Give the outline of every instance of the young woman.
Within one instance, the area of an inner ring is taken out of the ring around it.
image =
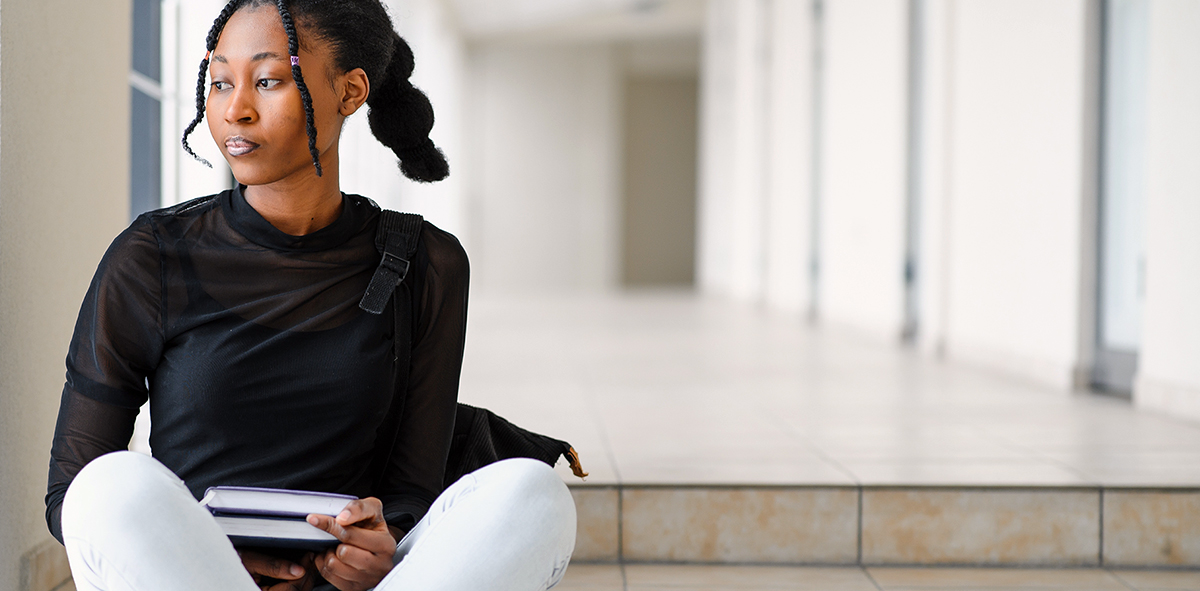
[[[391,307],[381,315],[368,314],[357,306],[381,258],[374,243],[380,210],[368,199],[339,191],[337,142],[344,119],[366,105],[373,135],[396,153],[404,174],[418,181],[438,181],[449,172],[444,158],[428,137],[434,119],[428,99],[408,82],[414,58],[378,0],[233,0],[221,11],[208,37],[197,89],[197,114],[183,141],[204,118],[239,183],[236,189],[142,215],[114,241],[101,263],[83,304],[67,360],[68,371],[52,451],[47,502],[47,524],[66,547],[78,590],[307,590],[319,587],[346,590],[541,590],[560,580],[574,546],[575,516],[570,494],[549,466],[533,460],[506,460],[471,473],[443,491],[442,482],[453,426],[465,331],[468,271],[466,255],[454,236],[424,223],[408,279],[413,294],[411,355],[394,360]],[[339,538],[337,548],[293,561],[234,548],[197,499],[213,485],[244,485],[345,493],[361,497],[335,518],[310,515],[309,522]],[[385,412],[392,399],[397,363],[409,367],[403,414],[385,467],[372,469]],[[150,399],[153,458],[125,451],[138,408]]]

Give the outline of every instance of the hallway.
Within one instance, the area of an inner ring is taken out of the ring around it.
[[[747,305],[669,291],[607,296],[477,297],[472,308],[461,400],[493,409],[522,426],[571,441],[592,475],[582,484],[559,465],[580,506],[580,539],[576,555],[579,560],[635,562],[904,565],[1103,566],[1186,566],[1200,563],[1194,541],[1200,533],[1200,425],[1145,411],[1116,398],[1060,391],[949,362],[872,337],[830,327],[810,328],[803,320]]]
[[[897,344],[833,327],[811,328],[800,318],[744,304],[672,292],[648,292],[631,295],[595,296],[476,297],[472,305],[460,400],[489,407],[523,425],[570,440],[581,453],[593,484],[928,485],[1164,487],[1200,487],[1200,424],[1137,409],[1124,400],[1091,394],[1063,392],[955,362],[942,362]]]

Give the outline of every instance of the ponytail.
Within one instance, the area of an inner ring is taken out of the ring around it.
[[[392,52],[380,85],[372,90],[367,102],[369,107],[368,119],[373,135],[399,158],[399,166],[405,176],[418,182],[432,182],[444,179],[449,173],[448,164],[443,154],[428,137],[435,121],[431,103],[423,92],[413,86],[409,81],[414,65],[413,53],[407,43],[397,34],[392,34]]]

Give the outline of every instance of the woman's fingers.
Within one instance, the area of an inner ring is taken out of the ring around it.
[[[382,515],[382,505],[378,499],[367,498],[350,502],[337,517],[315,514],[309,515],[307,519],[310,524],[335,536],[341,543],[335,548],[315,557],[315,564],[325,579],[343,591],[356,591],[368,589],[376,585],[390,571],[396,542]]]
[[[318,570],[326,580],[342,591],[361,591],[375,587],[391,569],[390,559],[385,560],[373,554],[351,546],[342,545],[318,557],[316,563]]]
[[[340,525],[347,526],[354,524],[369,529],[373,529],[384,522],[382,504],[377,498],[369,497],[352,501],[336,516],[336,520]]]
[[[305,574],[305,569],[300,565],[284,559],[270,556],[251,551],[240,551],[239,555],[245,568],[257,580],[262,576],[288,581],[302,578]]]
[[[308,516],[308,523],[333,535],[343,544],[347,544],[390,557],[394,552],[396,542],[389,530],[383,525],[368,529],[357,525],[343,525],[334,518],[323,515],[312,514]]]
[[[335,549],[335,559],[340,563],[354,570],[365,572],[373,572],[382,568],[390,570],[391,564],[390,554],[385,561],[377,554],[358,547],[342,544]]]

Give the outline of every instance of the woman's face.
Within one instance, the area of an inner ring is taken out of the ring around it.
[[[210,60],[211,84],[205,109],[210,131],[239,182],[249,185],[265,185],[297,175],[314,176],[315,172],[308,146],[305,115],[300,92],[292,77],[287,37],[276,8],[268,6],[239,9],[227,22]],[[342,121],[365,101],[366,89],[354,86],[367,84],[365,75],[357,76],[360,70],[335,75],[326,42],[309,40],[299,51],[300,63],[311,98],[317,135],[317,147],[324,171],[336,166],[336,148]]]

